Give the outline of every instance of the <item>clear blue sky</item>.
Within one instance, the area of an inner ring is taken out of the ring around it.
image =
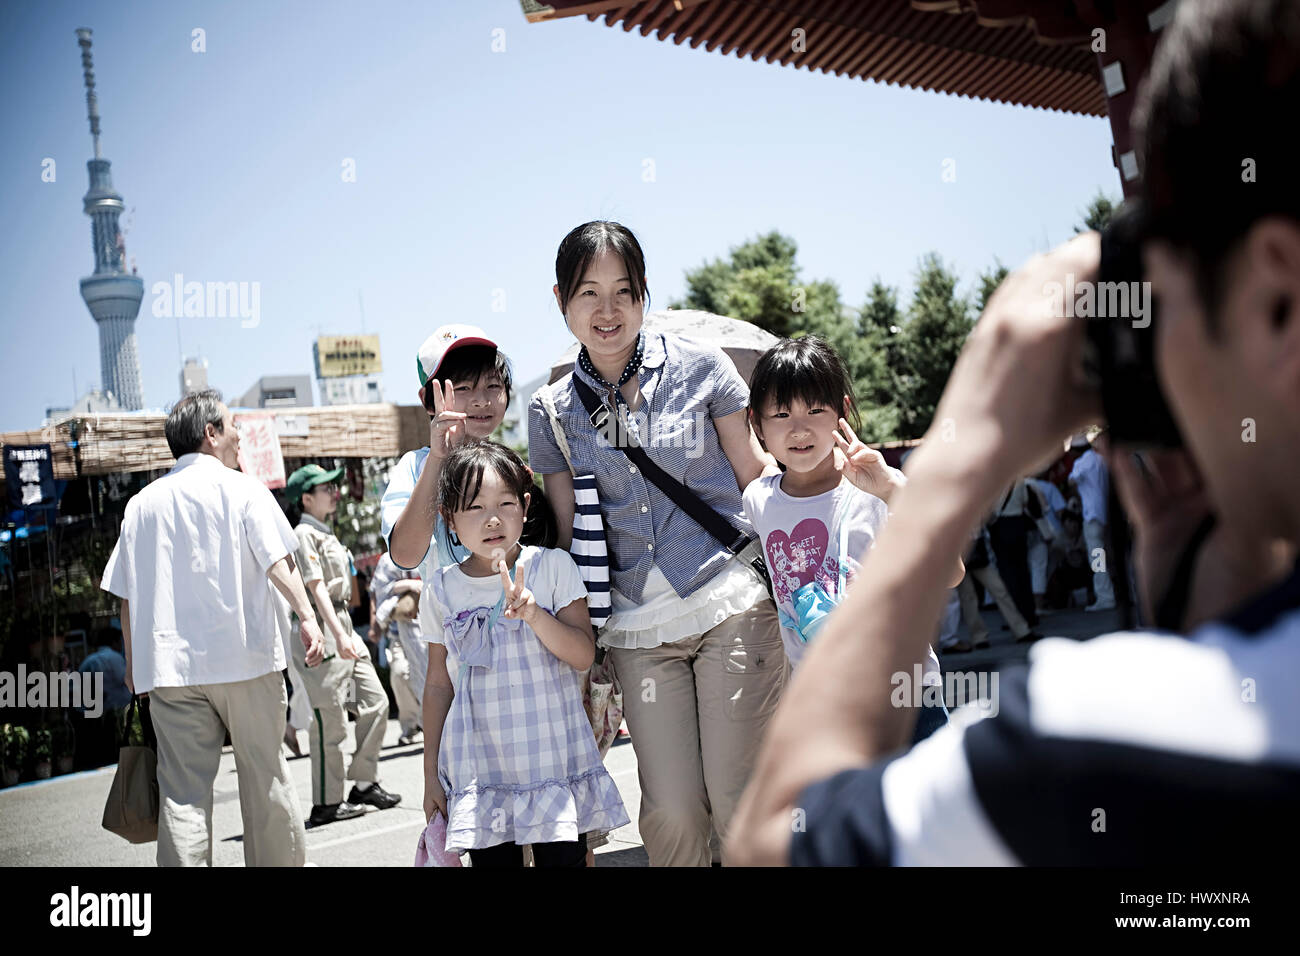
[[[505,346],[521,383],[540,373],[571,342],[551,295],[555,246],[572,225],[594,218],[616,218],[635,230],[646,249],[653,304],[661,306],[684,291],[683,271],[774,227],[796,238],[805,277],[834,279],[847,303],[859,305],[874,275],[908,292],[918,257],[933,248],[958,270],[966,289],[995,256],[1010,265],[1071,235],[1081,209],[1098,188],[1119,195],[1107,121],[907,90],[711,54],[578,19],[528,25],[516,0],[198,3],[162,2],[9,3],[0,10],[0,126],[6,133],[0,175],[7,218],[0,260],[5,300],[0,431],[38,427],[47,405],[66,405],[100,379],[96,329],[79,295],[78,279],[93,270],[89,222],[81,210],[91,150],[75,27],[92,27],[105,156],[133,218],[126,247],[147,287],[137,326],[146,406],[163,408],[179,395],[177,321],[152,315],[150,286],[162,279],[261,283],[261,323],[247,330],[234,318],[180,319],[180,350],[208,359],[210,383],[237,398],[262,374],[311,374],[314,335],[361,332],[358,292],[364,297],[365,332],[380,334],[387,399],[415,402],[414,349],[440,323],[480,323]],[[191,52],[191,30],[205,29],[207,52]],[[56,159],[57,181],[41,182],[43,158]],[[357,182],[342,181],[343,159],[355,158]],[[940,178],[946,158],[956,160],[956,183]],[[491,51],[495,28],[505,29],[505,52]],[[655,161],[655,182],[642,181],[644,159]],[[505,291],[505,312],[492,311],[497,289]]]

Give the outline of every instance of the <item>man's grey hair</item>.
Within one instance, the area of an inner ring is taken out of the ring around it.
[[[171,452],[177,460],[183,455],[195,452],[200,449],[205,438],[207,425],[212,424],[219,433],[224,431],[223,422],[224,408],[220,391],[209,389],[184,397],[173,406],[165,422],[164,431]]]

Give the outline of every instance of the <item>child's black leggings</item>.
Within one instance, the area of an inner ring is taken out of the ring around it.
[[[576,842],[555,842],[532,845],[534,865],[539,868],[586,867],[587,838],[585,834],[580,834]],[[473,867],[523,867],[523,847],[515,843],[509,842],[484,849],[471,849],[469,853]]]

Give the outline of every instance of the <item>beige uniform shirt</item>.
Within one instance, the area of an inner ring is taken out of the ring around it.
[[[294,532],[299,542],[295,557],[304,583],[310,592],[314,580],[323,580],[336,615],[345,632],[350,634],[354,631],[347,606],[352,594],[352,555],[326,525],[305,512]],[[337,653],[337,646],[332,634],[321,619],[317,609],[317,622],[323,632],[326,657]]]

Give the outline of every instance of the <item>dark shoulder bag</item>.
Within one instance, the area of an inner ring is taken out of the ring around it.
[[[150,715],[147,698],[141,708],[139,695],[133,697],[126,713],[118,764],[105,806],[102,821],[103,828],[120,836],[132,843],[147,843],[157,840],[159,807],[160,803],[156,769],[157,740]],[[139,718],[140,733],[135,732],[137,714]]]

